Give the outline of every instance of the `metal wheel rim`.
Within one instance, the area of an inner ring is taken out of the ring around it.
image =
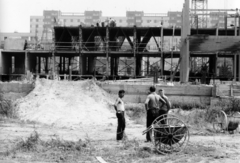
[[[213,125],[213,128],[217,133],[227,129],[227,116],[225,112],[221,110],[218,112],[216,111],[212,114],[214,114],[213,119],[213,123],[212,121]]]
[[[184,122],[173,115],[166,115],[168,114],[157,117],[153,122],[152,125],[152,129],[150,134],[152,142],[157,152],[163,154],[168,154],[172,153],[181,152],[185,148],[189,141],[190,136],[189,131],[187,126]],[[160,127],[160,132],[158,127],[156,127],[160,122],[165,120],[167,124],[166,127]],[[175,120],[176,125],[174,128],[174,122]],[[182,131],[183,131],[184,129],[184,133],[178,133]],[[157,135],[161,134],[160,135],[160,136]]]

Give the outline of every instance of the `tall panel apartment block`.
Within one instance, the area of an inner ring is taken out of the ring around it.
[[[144,16],[144,12],[142,11],[127,11],[126,14],[127,20],[127,24],[128,26],[132,26],[136,25],[137,27],[141,27],[142,25],[142,21],[143,23],[142,17]]]
[[[101,11],[86,11],[84,12],[85,20],[86,21],[84,21],[86,25],[97,25],[95,24],[101,21],[102,13]]]

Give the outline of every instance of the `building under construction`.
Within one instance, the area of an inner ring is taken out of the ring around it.
[[[118,27],[113,24],[105,25],[100,24],[96,26],[87,27],[83,26],[69,27],[55,26],[51,42],[26,47],[21,50],[17,50],[5,49],[1,51],[1,74],[2,80],[8,80],[21,77],[29,72],[38,75],[46,77],[55,74],[63,78],[65,74],[75,79],[94,76],[99,78],[106,77],[111,79],[148,77],[157,74],[162,77],[172,80],[180,81],[184,83],[201,79],[204,84],[211,79],[236,80],[240,80],[240,51],[240,29],[236,26],[233,28],[204,28],[197,25],[191,26],[189,11],[189,0],[186,0],[184,6],[182,13],[182,28],[148,27],[140,27],[136,26],[130,27]],[[167,51],[163,49],[164,41],[164,37],[182,37],[179,46],[180,51],[169,50]],[[154,51],[149,50],[148,45],[152,38],[158,49]],[[239,15],[235,14],[235,22],[240,22]],[[225,64],[219,65],[219,60],[223,60]],[[170,69],[166,69],[166,64],[170,65]],[[225,24],[227,22],[227,17],[230,16],[226,14]],[[154,57],[154,62],[148,62]]]

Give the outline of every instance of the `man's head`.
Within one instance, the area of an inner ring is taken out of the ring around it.
[[[123,98],[125,93],[125,91],[123,90],[119,90],[119,93],[118,94],[120,98]]]
[[[156,91],[156,90],[155,86],[151,86],[149,90],[150,90],[151,93]]]
[[[164,90],[163,89],[159,89],[159,95],[162,96],[164,95]]]

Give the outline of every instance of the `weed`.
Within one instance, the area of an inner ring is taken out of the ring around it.
[[[1,95],[0,93],[0,115],[10,118],[15,118],[16,116],[16,111],[12,104],[12,101],[4,98],[2,93]]]
[[[16,150],[30,151],[34,150],[32,151],[36,150],[37,145],[39,144],[41,140],[40,139],[39,135],[37,131],[35,131],[25,140],[23,140],[18,143],[16,147]]]
[[[146,114],[144,104],[134,104],[128,103],[130,104],[126,104],[125,107],[126,113],[131,120],[135,121],[136,124],[145,124],[146,120]]]
[[[206,105],[197,103],[191,103],[179,102],[173,101],[172,104],[172,109],[179,108],[181,108],[183,110],[190,110],[198,108],[196,109],[202,109],[206,108]]]
[[[125,150],[128,150],[130,148],[134,149],[135,151],[139,149],[139,142],[135,139],[131,140],[125,139],[123,139],[123,144],[122,148]]]
[[[216,103],[214,107],[220,107],[223,111],[227,113],[240,112],[240,99],[236,98],[231,97],[233,98],[224,99],[220,100],[217,104]]]

